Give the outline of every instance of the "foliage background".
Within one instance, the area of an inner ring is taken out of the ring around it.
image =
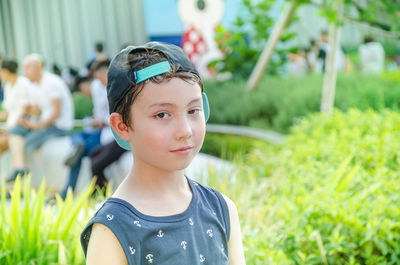
[[[400,121],[399,113],[386,110],[379,112],[368,110],[364,112],[353,109],[345,113],[336,110],[333,118],[320,114],[313,114],[293,128],[287,142],[277,147],[269,146],[253,151],[241,164],[240,170],[233,184],[229,182],[229,176],[223,177],[219,176],[212,179],[212,186],[231,196],[237,204],[242,223],[248,264],[398,264],[400,260],[400,187],[398,183],[400,159],[399,153]]]
[[[320,110],[322,75],[309,75],[301,77],[277,76],[264,76],[257,90],[252,92],[247,91],[245,87],[245,80],[239,80],[224,82],[206,82],[205,90],[209,97],[211,112],[209,123],[245,125],[269,129],[284,133],[288,133],[291,126],[296,124],[298,120],[307,115]],[[338,75],[335,99],[335,107],[344,111],[354,107],[363,110],[370,108],[377,110],[387,109],[398,110],[400,105],[400,72],[387,72],[382,75],[365,75],[361,73],[354,72]],[[252,102],[247,105],[243,102]]]

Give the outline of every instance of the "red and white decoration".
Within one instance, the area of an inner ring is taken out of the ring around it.
[[[180,15],[185,25],[185,30],[183,34],[181,46],[188,55],[190,59],[196,66],[200,74],[204,78],[211,78],[214,74],[208,70],[208,66],[211,61],[222,58],[222,53],[220,52],[214,39],[214,30],[222,18],[224,6],[223,5],[223,0],[179,0],[178,5]]]

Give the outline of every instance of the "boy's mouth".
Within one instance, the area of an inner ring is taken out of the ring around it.
[[[177,149],[171,151],[171,152],[176,153],[186,153],[190,151],[193,147],[194,146],[185,146],[181,147]]]

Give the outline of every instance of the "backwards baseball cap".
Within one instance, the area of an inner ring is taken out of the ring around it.
[[[123,99],[130,89],[137,84],[153,77],[172,71],[171,65],[176,66],[178,71],[190,72],[200,77],[200,76],[195,66],[190,60],[185,52],[178,46],[171,44],[159,42],[149,42],[141,46],[128,46],[117,54],[112,60],[108,70],[107,93],[110,114],[116,111],[118,105]],[[134,54],[140,52],[155,52],[153,51],[159,52],[165,56],[165,61],[159,62],[141,69],[133,69],[130,67],[128,59],[130,54]],[[203,109],[206,121],[208,120],[210,111],[206,94],[202,92],[203,102]],[[118,136],[112,128],[112,131],[117,142],[121,147],[127,150],[130,150],[130,144]]]

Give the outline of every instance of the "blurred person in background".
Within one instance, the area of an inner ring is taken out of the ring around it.
[[[362,72],[367,73],[379,73],[384,70],[384,66],[385,54],[383,47],[381,43],[375,41],[372,37],[369,36],[364,38],[364,43],[359,46],[358,51],[359,59],[361,67]]]
[[[113,163],[117,161],[127,150],[126,150],[119,146],[117,142],[113,139],[112,141],[95,149],[89,156],[91,163],[91,170],[93,175],[96,179],[95,185],[99,188],[104,192],[108,184],[108,181],[105,175],[105,169]]]
[[[289,53],[288,58],[288,72],[290,75],[297,76],[303,76],[307,74],[308,73],[308,69],[307,56],[305,49],[299,48],[301,49],[298,49],[297,53]]]
[[[3,100],[4,96],[4,89],[3,87],[1,77],[0,80],[0,107]],[[2,56],[0,54],[0,66],[2,61]]]
[[[398,41],[399,42],[397,50],[397,54],[396,58],[397,66],[400,67],[400,37]]]
[[[308,73],[312,73],[317,70],[318,64],[318,58],[319,48],[316,41],[315,40],[311,40],[309,46],[306,50],[306,59],[308,67]]]
[[[7,131],[16,126],[19,119],[25,116],[25,117],[29,115],[29,108],[32,104],[31,100],[32,96],[32,86],[28,79],[18,75],[18,65],[16,61],[12,60],[5,60],[1,62],[0,77],[4,85],[4,100],[2,106],[2,110],[0,113],[0,121],[6,121],[4,127],[0,129],[0,156],[4,151],[8,150],[8,142]]]
[[[14,181],[18,175],[24,175],[27,171],[25,163],[25,152],[29,152],[40,147],[45,141],[53,137],[64,136],[73,126],[74,108],[71,94],[68,88],[61,78],[53,74],[44,71],[44,63],[42,57],[37,54],[30,54],[24,59],[23,66],[25,76],[32,82],[33,88],[33,99],[36,105],[32,107],[38,118],[25,117],[18,119],[18,125],[12,128],[8,131],[13,171],[6,180],[8,182]]]
[[[95,45],[95,54],[88,63],[87,65],[87,69],[92,69],[93,62],[94,63],[100,61],[109,60],[108,58],[103,51],[104,49],[103,43],[101,42],[96,42]]]
[[[329,38],[328,31],[324,30],[320,32],[320,38],[318,46],[319,47],[318,56],[318,72],[320,72],[324,73],[326,69],[326,61],[328,53],[332,50],[329,44]],[[337,64],[336,66],[338,71],[343,72],[348,70],[350,66],[349,66],[347,61],[342,47],[339,47],[337,52],[336,55],[336,60]]]
[[[94,79],[93,81],[87,77],[79,80],[77,85],[79,89],[83,94],[92,98],[93,106],[93,116],[86,125],[88,129],[76,132],[71,135],[71,140],[73,147],[71,154],[66,158],[65,165],[70,166],[70,172],[67,184],[65,186],[61,194],[61,196],[64,200],[70,187],[74,191],[78,179],[82,161],[84,157],[89,155],[97,148],[103,144],[106,144],[110,142],[114,139],[108,125],[109,109],[106,90],[108,69],[110,61],[106,59],[106,60],[97,61],[93,63],[91,71],[93,72]]]
[[[91,86],[91,90],[94,106],[99,106],[98,108],[94,108],[94,115],[101,117],[105,117],[104,124],[106,125],[101,132],[100,145],[89,154],[91,165],[92,175],[96,177],[96,187],[105,188],[108,182],[103,171],[111,164],[119,159],[126,150],[120,147],[115,140],[108,122],[109,118],[109,108],[107,96],[107,82],[108,68],[110,61],[107,59],[107,68],[104,68],[105,64],[100,62],[98,64],[93,70],[93,74],[96,79],[93,82]]]

